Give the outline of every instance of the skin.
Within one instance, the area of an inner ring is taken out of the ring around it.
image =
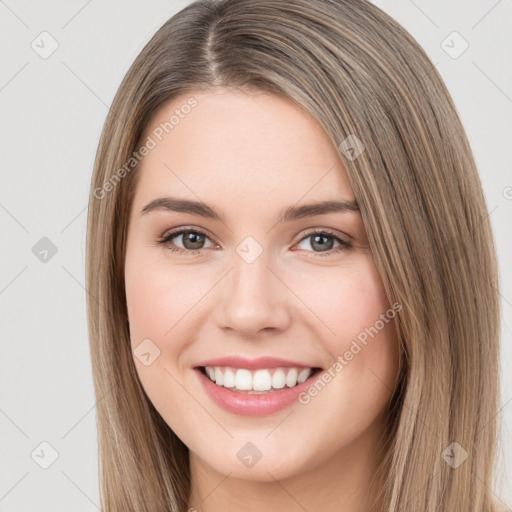
[[[261,417],[240,416],[220,409],[204,392],[192,367],[202,360],[228,355],[281,357],[328,369],[337,355],[343,355],[355,338],[391,308],[370,251],[360,211],[334,212],[278,224],[275,219],[284,207],[332,199],[354,200],[354,194],[338,151],[313,117],[286,99],[269,93],[222,89],[183,95],[162,108],[149,123],[143,140],[192,96],[199,102],[142,160],[141,173],[130,213],[125,266],[126,293],[132,348],[148,337],[161,353],[148,367],[134,357],[139,378],[151,401],[172,430],[189,447],[192,484],[189,508],[211,512],[230,510],[261,511],[363,511],[369,509],[369,487],[379,461],[385,428],[384,415],[398,373],[398,344],[393,322],[389,321],[308,404],[297,403],[277,413]],[[225,213],[224,222],[181,212],[157,210],[141,215],[142,208],[155,198],[167,195],[202,201]],[[207,232],[202,248],[195,252],[182,234],[163,247],[155,241],[179,226]],[[340,243],[329,237],[327,257],[306,229],[329,230],[353,246],[339,252]],[[235,250],[248,235],[261,245],[263,253],[249,265]],[[255,465],[246,468],[236,454],[250,440],[263,455]],[[182,254],[169,250],[171,246],[190,252]]]

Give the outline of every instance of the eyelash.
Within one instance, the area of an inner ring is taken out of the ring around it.
[[[182,254],[192,255],[199,254],[202,249],[195,250],[191,250],[174,247],[168,245],[171,239],[186,233],[200,234],[205,236],[209,239],[208,234],[198,229],[185,228],[181,228],[165,235],[157,240],[157,244],[165,247],[166,245],[168,250]],[[305,233],[298,243],[314,235],[321,235],[333,238],[340,243],[339,247],[322,252],[307,251],[315,253],[313,257],[322,257],[329,256],[335,253],[345,251],[352,248],[352,244],[336,235],[334,233],[324,229],[325,230],[311,230]]]

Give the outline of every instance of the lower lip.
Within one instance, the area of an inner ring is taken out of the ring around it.
[[[219,386],[211,381],[199,368],[194,368],[205,391],[216,404],[225,410],[238,415],[247,416],[263,416],[272,414],[282,410],[292,405],[301,393],[306,391],[313,383],[320,372],[315,373],[314,375],[302,383],[291,388],[285,388],[264,394],[249,394],[232,391],[222,386]]]

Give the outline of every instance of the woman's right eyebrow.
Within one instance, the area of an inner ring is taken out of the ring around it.
[[[163,210],[186,213],[222,221],[224,216],[223,213],[203,202],[192,200],[176,198],[169,196],[165,196],[153,200],[144,207],[141,211],[141,215],[144,215],[152,211]]]
[[[221,221],[224,222],[225,214],[216,208],[200,201],[178,198],[169,196],[165,196],[154,199],[141,210],[141,216],[153,211],[160,210],[164,210],[185,213]],[[277,218],[277,223],[288,222],[303,218],[321,215],[329,213],[339,213],[359,210],[358,203],[354,200],[339,200],[339,199],[300,205],[296,205],[290,206],[281,211]]]

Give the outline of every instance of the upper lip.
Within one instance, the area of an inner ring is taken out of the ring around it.
[[[230,367],[236,368],[257,369],[284,367],[315,368],[317,368],[311,365],[289,360],[267,356],[251,359],[235,356],[228,356],[205,360],[196,364],[195,367],[209,366]]]

